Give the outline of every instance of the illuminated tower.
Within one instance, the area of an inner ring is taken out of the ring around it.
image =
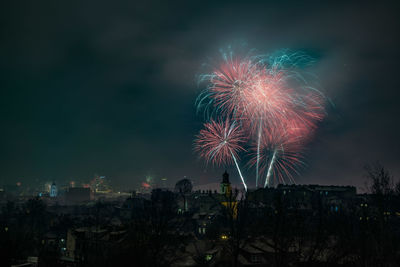
[[[50,189],[50,197],[57,197],[57,187],[55,183],[56,182],[53,182]]]
[[[231,184],[229,180],[229,174],[225,171],[222,176],[223,178],[221,184],[221,194],[230,194],[232,190]]]

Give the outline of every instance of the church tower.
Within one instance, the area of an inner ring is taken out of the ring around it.
[[[221,177],[223,178],[220,186],[221,190],[221,194],[227,194],[225,195],[231,194],[232,189],[231,184],[229,180],[229,175],[226,170]]]

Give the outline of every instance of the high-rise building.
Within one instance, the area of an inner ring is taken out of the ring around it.
[[[55,183],[56,182],[53,182],[50,189],[50,197],[57,197],[57,193],[58,193],[57,191],[57,187]]]

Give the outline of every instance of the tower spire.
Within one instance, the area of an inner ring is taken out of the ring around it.
[[[229,180],[229,175],[227,171],[225,169],[225,171],[222,176],[221,189],[221,194],[227,194],[231,192],[231,184]]]

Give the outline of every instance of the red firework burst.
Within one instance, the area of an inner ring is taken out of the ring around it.
[[[297,169],[303,164],[302,159],[303,157],[301,153],[304,144],[304,140],[297,135],[293,135],[293,132],[286,129],[269,128],[271,129],[264,129],[260,144],[259,155],[258,152],[258,145],[256,142],[252,147],[252,156],[248,165],[255,166],[259,160],[260,168],[259,170],[262,177],[266,179],[270,179],[270,177],[279,183],[288,183],[284,178],[289,179],[289,182],[293,182],[293,173],[297,173]],[[295,133],[301,129],[294,129]]]
[[[293,117],[293,113],[296,111],[293,103],[293,91],[282,82],[281,74],[272,75],[267,73],[262,74],[264,75],[260,75],[258,80],[253,85],[250,90],[246,90],[245,94],[246,108],[246,113],[245,120],[247,121],[246,125],[251,132],[258,131],[259,127],[281,127],[283,121],[284,121],[289,117]]]
[[[233,163],[233,157],[238,158],[238,153],[246,150],[241,146],[245,141],[243,132],[236,123],[232,123],[228,120],[223,121],[223,122],[211,120],[211,122],[203,124],[205,129],[201,130],[195,141],[195,150],[200,153],[201,157],[205,158],[207,162],[218,165],[231,164]]]
[[[261,77],[263,70],[260,66],[249,59],[239,60],[241,59],[233,59],[226,62],[213,72],[210,81],[211,85],[209,89],[211,96],[214,100],[214,106],[220,110],[223,115],[232,115],[233,113],[234,118],[240,118],[244,113],[248,104],[246,97]]]

